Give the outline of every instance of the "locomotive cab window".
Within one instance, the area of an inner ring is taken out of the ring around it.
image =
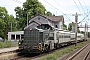
[[[50,33],[49,36],[48,40],[54,40],[54,33]]]

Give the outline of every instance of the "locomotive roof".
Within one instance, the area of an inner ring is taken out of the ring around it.
[[[63,15],[59,16],[45,16],[41,14],[37,13],[39,14],[37,14],[31,18],[29,20],[37,16],[41,16],[48,19],[48,20],[57,22],[62,21],[64,21],[64,19]]]
[[[78,35],[82,35],[84,34],[78,33],[76,34]]]
[[[71,34],[76,34],[73,32],[71,32]]]
[[[36,29],[40,31],[38,32],[42,32],[46,30],[41,29]]]
[[[58,31],[61,33],[69,33],[70,34],[69,30],[68,32],[66,31]]]
[[[58,29],[59,31],[63,31],[63,29]]]

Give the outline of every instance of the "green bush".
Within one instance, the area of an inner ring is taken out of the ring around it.
[[[0,42],[0,48],[4,48],[4,43],[2,42]]]
[[[10,41],[6,40],[4,43],[4,47],[7,48],[11,46],[11,45]]]
[[[14,42],[13,40],[13,42],[6,40],[4,42],[0,42],[0,48],[7,48],[11,47],[18,46],[18,42]]]
[[[16,41],[12,41],[14,42],[9,42],[11,43],[11,47],[18,46],[18,42]]]

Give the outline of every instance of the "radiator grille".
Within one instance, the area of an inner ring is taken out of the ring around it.
[[[40,40],[40,35],[39,31],[35,29],[31,30],[28,29],[24,31],[24,35],[25,33],[24,38],[24,44],[27,44],[31,46],[35,45],[39,45],[38,44]]]

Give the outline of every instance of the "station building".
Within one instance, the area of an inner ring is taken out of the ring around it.
[[[24,38],[24,31],[17,31],[13,32],[8,32],[8,40],[12,41],[16,41],[20,40]]]
[[[52,26],[56,28],[61,29],[63,28],[64,18],[61,14],[61,16],[46,16],[39,14],[38,14],[34,16],[27,21],[29,21],[28,26],[24,27],[24,30],[28,28],[32,29],[33,28],[38,28],[43,27],[43,29],[45,29],[52,27]],[[18,40],[23,39],[24,35],[24,31],[17,31],[15,32],[8,32],[8,40]],[[46,28],[46,27],[47,27],[48,28]]]

